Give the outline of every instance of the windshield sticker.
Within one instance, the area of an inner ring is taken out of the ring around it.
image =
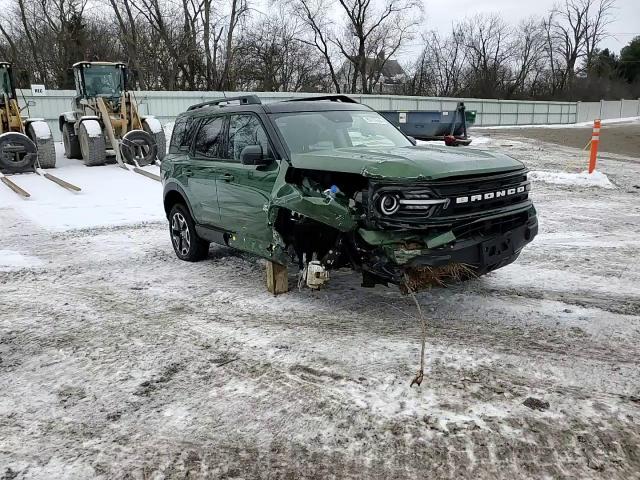
[[[383,117],[379,116],[363,116],[362,118],[366,123],[373,124],[386,124],[387,122]]]

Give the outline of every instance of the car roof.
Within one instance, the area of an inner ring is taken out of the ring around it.
[[[302,101],[289,101],[269,103],[262,105],[264,109],[267,113],[279,113],[302,112],[325,111],[363,111],[372,110],[368,106],[357,103],[343,103],[325,100],[317,101]]]
[[[198,117],[221,113],[242,113],[246,112],[265,113],[284,113],[303,112],[326,111],[371,111],[372,109],[366,105],[355,102],[346,102],[326,100],[305,101],[305,100],[297,100],[290,101],[282,101],[263,104],[261,103],[245,103],[201,104],[195,105],[185,112],[181,113],[179,117],[191,116]]]

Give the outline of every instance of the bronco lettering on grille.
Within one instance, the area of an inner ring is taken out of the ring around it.
[[[511,196],[513,195],[525,193],[528,189],[528,184],[516,187],[495,191],[458,197],[455,199],[455,203],[458,204],[478,202],[482,201]]]

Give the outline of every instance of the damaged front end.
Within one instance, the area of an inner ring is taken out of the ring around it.
[[[290,168],[271,201],[271,217],[280,255],[296,262],[301,270],[312,260],[327,270],[347,267],[363,273],[363,286],[370,287],[380,284],[406,284],[414,291],[429,286],[445,285],[484,274],[513,262],[525,245],[533,240],[538,230],[536,212],[529,197],[529,185],[525,168],[505,173],[472,175],[432,181],[412,180],[403,181],[369,177],[362,175]]]

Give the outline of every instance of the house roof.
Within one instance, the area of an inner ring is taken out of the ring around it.
[[[404,69],[400,65],[398,61],[393,59],[387,59],[384,64],[381,72],[382,76],[389,78],[394,77],[398,75],[404,75],[405,73]],[[375,57],[371,58],[366,58],[366,69],[368,73],[375,68],[379,68],[379,66],[382,61],[379,57]],[[355,57],[348,57],[352,64],[355,63]]]

